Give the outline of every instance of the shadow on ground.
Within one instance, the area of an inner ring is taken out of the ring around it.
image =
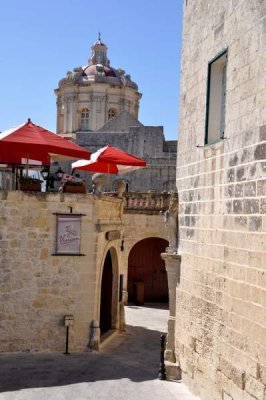
[[[160,357],[160,331],[150,330],[138,326],[136,327],[129,326],[124,334],[118,336],[100,352],[93,352],[65,355],[57,353],[52,353],[4,354],[0,355],[0,392],[15,391],[22,389],[31,388],[46,387],[68,385],[75,383],[114,380],[125,378],[137,382],[152,380],[156,378],[158,373]]]

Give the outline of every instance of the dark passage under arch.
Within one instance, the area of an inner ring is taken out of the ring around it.
[[[167,275],[165,267],[165,262],[161,258],[161,253],[163,253],[168,245],[168,241],[160,238],[153,238],[155,237],[142,240],[136,244],[131,250],[129,255],[128,270],[128,294],[130,303],[135,301],[135,290],[136,286],[135,282],[143,282],[144,288],[144,302],[168,302],[168,288]]]
[[[100,317],[100,330],[102,335],[112,328],[112,302],[113,292],[112,294],[113,288],[113,277],[112,258],[109,250],[105,259],[102,276],[101,289]]]

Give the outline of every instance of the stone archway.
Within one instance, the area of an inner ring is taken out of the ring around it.
[[[136,286],[140,284],[144,286],[144,291],[143,298],[144,302],[168,302],[168,288],[167,275],[164,261],[161,257],[161,253],[164,253],[169,242],[164,239],[152,237],[140,241],[134,245],[129,254],[128,265],[128,296],[130,302],[136,302]]]

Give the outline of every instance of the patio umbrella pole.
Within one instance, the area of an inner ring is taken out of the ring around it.
[[[20,173],[19,167],[17,164],[15,167],[15,190],[18,190],[19,188],[19,171]]]
[[[16,181],[17,190],[19,188],[19,184],[18,186],[19,181],[23,176],[23,167],[20,165],[18,168],[18,179]]]
[[[16,189],[16,167],[13,163],[12,165],[12,169],[11,182],[11,189],[14,190]]]
[[[27,153],[26,169],[26,177],[28,177],[29,167],[29,153]]]
[[[109,192],[110,182],[110,165],[108,162],[108,169],[107,184],[107,192]]]

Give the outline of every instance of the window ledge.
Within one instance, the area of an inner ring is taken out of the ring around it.
[[[207,143],[203,145],[198,145],[195,147],[200,148],[206,148],[210,146],[215,145],[219,143],[224,142],[225,139],[228,139],[226,138],[222,138],[218,139],[212,142]]]
[[[216,140],[205,144],[204,145],[203,147],[207,147],[215,144],[223,142],[225,139],[226,138],[220,138]]]

